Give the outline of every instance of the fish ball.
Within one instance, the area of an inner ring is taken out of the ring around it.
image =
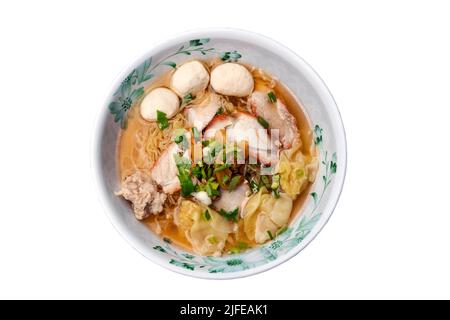
[[[145,120],[152,121],[157,121],[157,110],[164,112],[169,119],[176,115],[179,110],[180,102],[178,96],[171,90],[167,88],[161,87],[153,90],[145,96],[141,103],[140,107],[140,111],[141,115]]]
[[[223,95],[241,97],[245,97],[251,94],[253,90],[254,86],[254,80],[251,74],[248,69],[241,65],[236,63],[225,63],[214,68],[211,73],[211,85],[216,92]]]

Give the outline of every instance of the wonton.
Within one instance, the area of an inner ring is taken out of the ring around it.
[[[243,211],[244,221],[244,230],[246,235],[249,239],[258,243],[263,243],[274,238],[278,230],[287,225],[291,212],[293,204],[292,198],[282,192],[279,198],[275,198],[268,192],[266,188],[262,188],[258,193],[253,195],[249,200]]]

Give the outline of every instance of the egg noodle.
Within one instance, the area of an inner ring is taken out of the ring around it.
[[[182,113],[178,113],[174,118],[169,120],[169,127],[164,130],[159,130],[157,122],[150,122],[148,130],[148,138],[145,145],[145,150],[152,165],[154,164],[164,150],[167,149],[168,145],[172,143],[172,137],[174,129],[184,128],[186,124],[186,120]]]

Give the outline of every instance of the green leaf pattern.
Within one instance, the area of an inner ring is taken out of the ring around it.
[[[220,55],[220,59],[225,62],[235,62],[242,57],[241,54],[236,51],[232,51],[230,52],[222,52]]]

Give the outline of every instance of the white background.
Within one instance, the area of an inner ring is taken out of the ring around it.
[[[129,1],[3,1],[0,5],[0,171],[0,298],[221,298],[226,299],[279,298],[450,298],[450,173],[450,96],[450,8],[447,1],[253,1]],[[147,260],[130,247],[112,227],[97,198],[90,167],[90,143],[96,115],[118,74],[156,42],[193,28],[222,26],[247,29],[272,37],[294,50],[313,66],[329,87],[340,107],[348,139],[348,173],[341,199],[329,223],[318,237],[298,256],[271,271],[244,279],[225,281],[212,281],[195,279],[169,272]]]

